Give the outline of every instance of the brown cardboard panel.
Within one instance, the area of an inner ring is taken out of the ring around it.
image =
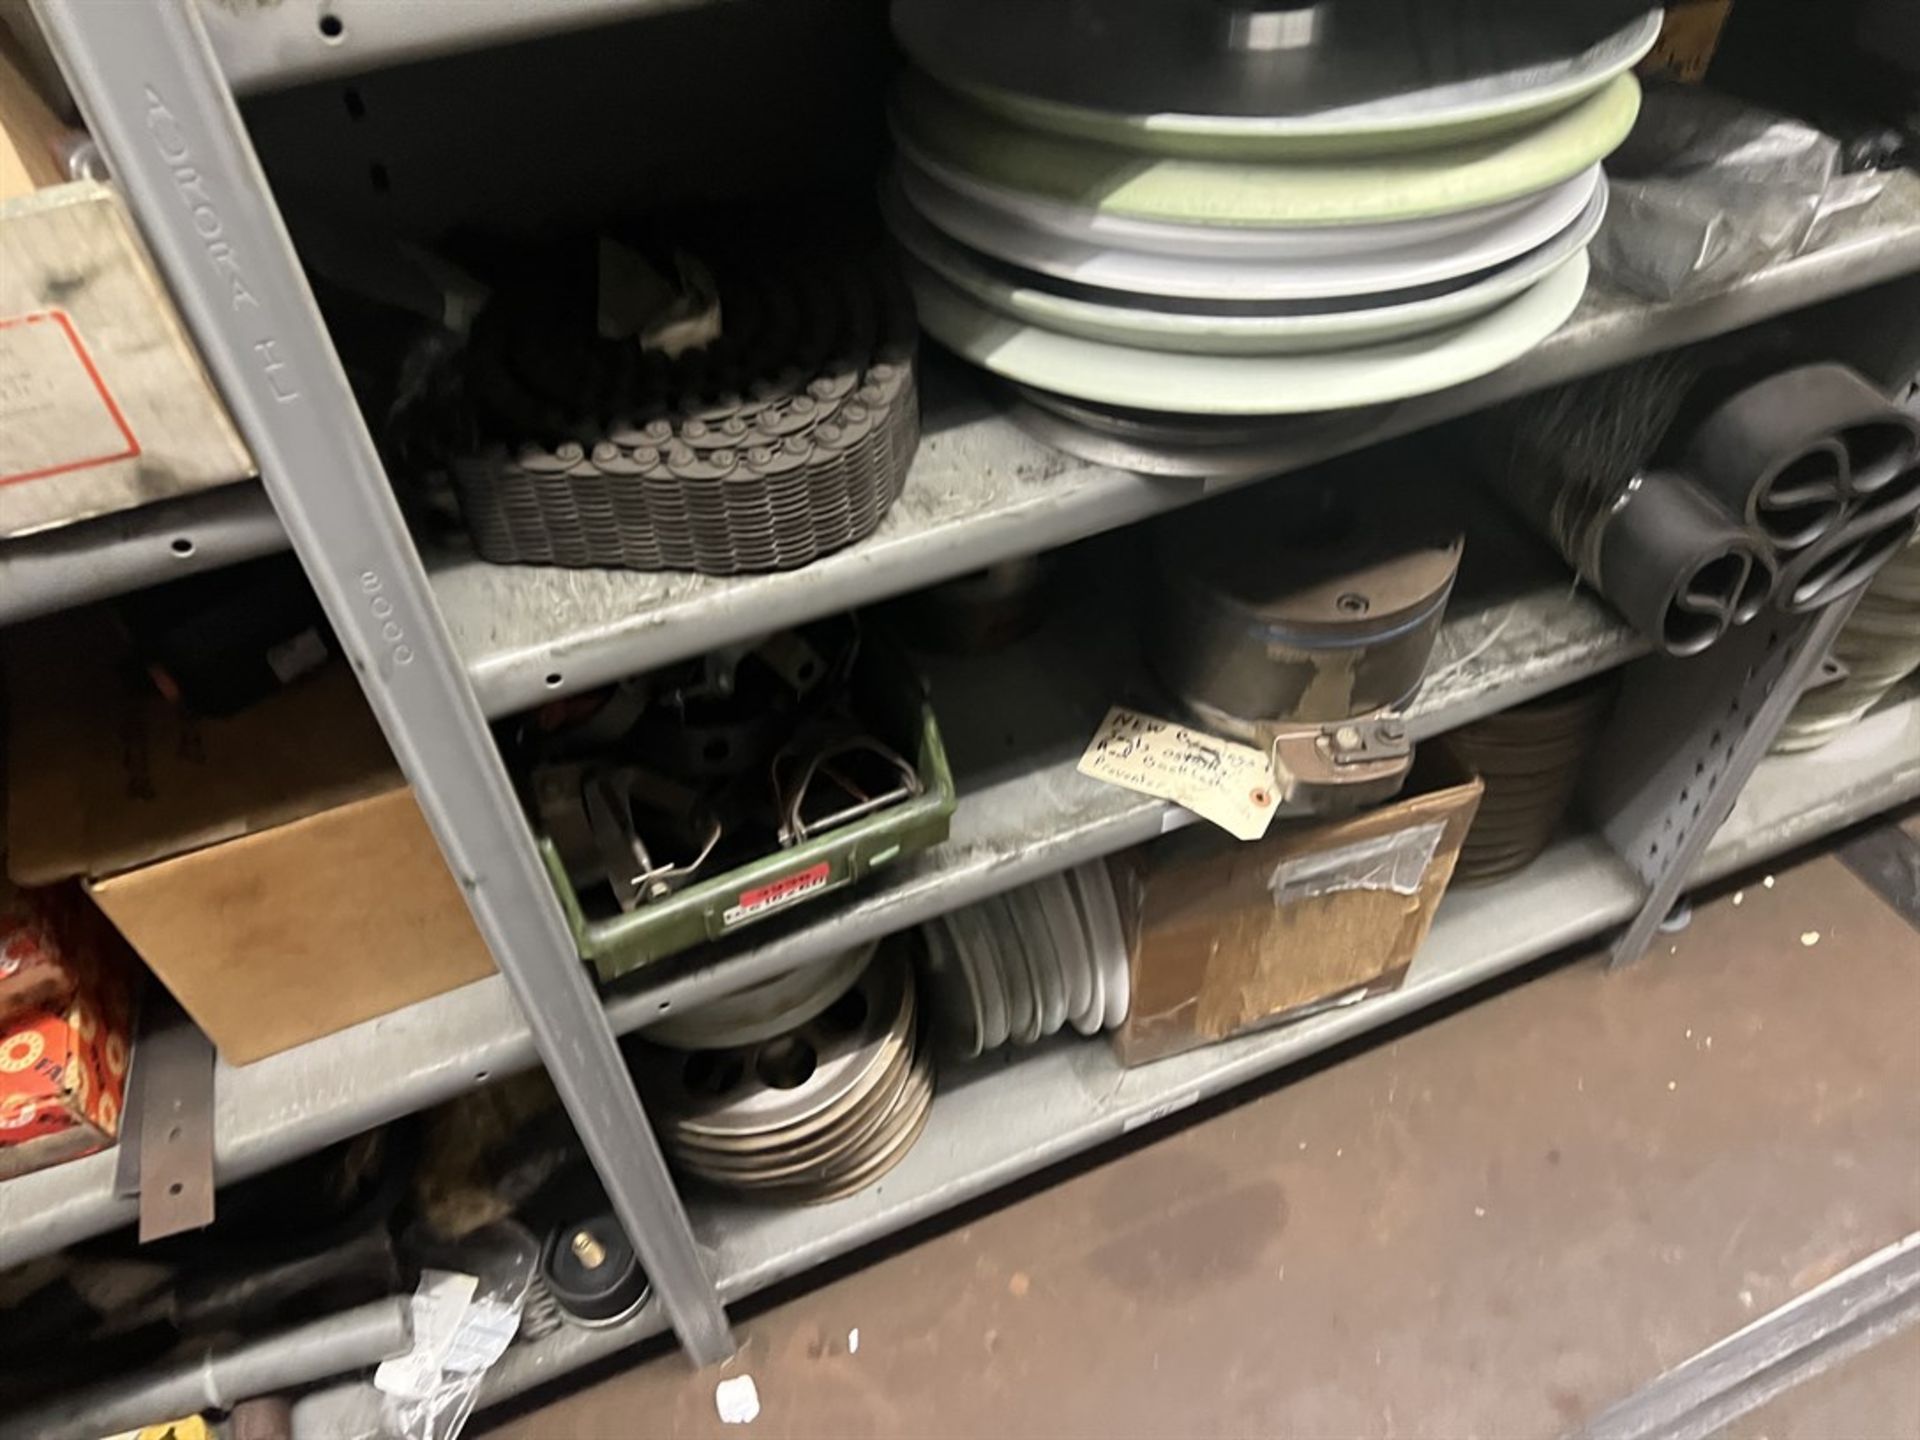
[[[1282,830],[1257,843],[1241,844],[1209,831],[1188,831],[1115,858],[1114,865],[1130,952],[1133,1007],[1113,1042],[1124,1064],[1142,1063],[1314,1010],[1329,1000],[1364,987],[1371,993],[1397,984],[1426,934],[1479,800],[1481,785],[1437,756],[1417,768],[1414,793],[1354,817]],[[1349,879],[1408,856],[1426,857],[1403,877],[1414,891],[1328,884],[1324,870]]]
[[[243,1064],[492,974],[494,966],[409,789],[398,789],[96,882],[89,887],[96,900],[230,1064]]]
[[[228,719],[200,719],[165,701],[142,675],[124,667],[119,632],[96,610],[18,629],[8,635],[9,758],[8,871],[19,884],[40,885],[75,876],[96,878],[225,840],[266,830],[352,799],[401,787],[402,779],[349,667],[338,663]]]
[[[0,201],[16,198],[44,187],[62,183],[66,178],[55,158],[55,146],[66,129],[42,98],[32,81],[24,58],[4,24],[0,22]]]

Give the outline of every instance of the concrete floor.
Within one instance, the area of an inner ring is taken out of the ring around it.
[[[694,1373],[673,1353],[633,1365],[488,1422],[489,1440],[742,1434],[716,1419],[715,1381],[751,1373],[762,1405],[753,1436],[1545,1436],[1562,1433],[1710,1343],[1920,1224],[1920,938],[1834,859],[1822,856],[1722,892],[1638,968],[1611,976],[1589,962],[1556,967],[1307,1072],[1240,1095],[877,1257],[743,1319],[743,1352],[722,1371]],[[1920,1438],[1920,1338],[1910,1333],[1742,1421],[1741,1440]]]

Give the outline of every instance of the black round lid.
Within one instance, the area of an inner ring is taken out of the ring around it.
[[[610,1212],[556,1227],[546,1238],[541,1269],[555,1301],[566,1314],[583,1323],[609,1323],[630,1314],[648,1294],[648,1282],[621,1227]]]

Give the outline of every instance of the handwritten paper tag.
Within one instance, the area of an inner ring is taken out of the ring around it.
[[[1225,740],[1190,727],[1116,706],[1110,710],[1078,763],[1079,773],[1184,806],[1244,841],[1260,839],[1269,828],[1276,806],[1276,789],[1269,755],[1260,749]]]

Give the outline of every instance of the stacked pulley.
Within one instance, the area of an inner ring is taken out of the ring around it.
[[[1783,727],[1775,748],[1784,751],[1811,750],[1839,736],[1906,676],[1920,669],[1920,539],[1915,539],[1880,570],[1835,642],[1831,656],[1834,674],[1805,693]]]
[[[633,1061],[640,1086],[659,1115],[663,1145],[678,1169],[716,1185],[809,1202],[835,1199],[871,1183],[903,1158],[925,1125],[934,1090],[931,1052],[922,1044],[913,971],[898,954],[863,952],[831,959],[676,1020],[664,1037],[699,1049],[647,1046]]]
[[[607,339],[577,296],[519,292],[498,299],[481,315],[462,360],[460,421],[441,441],[462,513],[480,555],[488,561],[685,570],[719,575],[794,568],[870,534],[898,495],[919,439],[912,305],[885,254],[851,241],[837,253],[805,249],[752,253],[715,266],[697,343],[635,335]]]
[[[930,981],[930,1002],[939,1025],[960,1055],[968,1058],[1009,1043],[1029,1045],[1070,1025],[1083,1036],[1120,1026],[1131,1004],[1128,957],[1114,892],[1104,864],[1096,861],[942,916],[922,928]]]
[[[1613,691],[1603,678],[1514,708],[1450,733],[1443,742],[1470,772],[1478,775],[1486,787],[1453,871],[1455,883],[1492,879],[1526,867],[1546,848],[1568,807],[1579,783],[1583,764],[1605,720]]]
[[[1636,4],[1498,5],[1482,0],[1350,0],[1279,4],[1233,0],[1126,0],[1098,6],[1067,0],[894,0],[893,30],[916,68],[900,84],[891,113],[898,160],[885,197],[926,330],[973,362],[1028,389],[1044,411],[1074,401],[1073,424],[1127,428],[1139,412],[1219,418],[1295,414],[1376,404],[1461,382],[1519,357],[1558,326],[1578,303],[1587,277],[1586,249],[1607,203],[1600,163],[1632,127],[1640,92],[1628,69],[1655,41],[1662,13]]]

